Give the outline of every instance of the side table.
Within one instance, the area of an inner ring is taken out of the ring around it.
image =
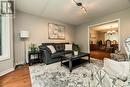
[[[29,66],[36,63],[42,63],[43,61],[42,57],[42,53],[39,51],[33,52],[29,51],[28,54],[29,62]],[[33,59],[32,57],[33,55]]]

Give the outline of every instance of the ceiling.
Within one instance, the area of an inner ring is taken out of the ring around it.
[[[92,27],[91,26],[91,30],[100,31],[101,32],[105,32],[113,30],[117,30],[116,31],[118,30],[118,25],[119,27],[118,22],[119,21],[117,21],[109,23],[96,26]]]
[[[75,25],[79,25],[85,22],[88,22],[100,17],[105,16],[112,13],[117,12],[119,11],[127,8],[130,7],[130,1],[128,0],[75,0],[82,2],[84,6],[85,6],[87,10],[87,14],[86,14],[78,7],[76,5],[73,1],[74,0],[15,0],[16,2],[16,9],[20,11],[28,13],[34,15],[51,19],[63,22],[69,24]]]

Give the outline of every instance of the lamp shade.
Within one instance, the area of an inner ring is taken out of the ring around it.
[[[20,31],[20,38],[28,38],[29,36],[29,32],[27,31]]]

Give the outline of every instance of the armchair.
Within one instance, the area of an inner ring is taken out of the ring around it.
[[[119,86],[117,87],[129,87],[130,85],[130,62],[128,61],[120,62],[116,61],[106,58],[104,60],[104,65],[103,70],[108,74],[111,79],[113,79],[114,84],[118,84]]]
[[[111,41],[110,40],[106,40],[106,51],[108,52],[112,52]]]

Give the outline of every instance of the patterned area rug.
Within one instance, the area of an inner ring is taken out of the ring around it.
[[[125,82],[122,81],[117,78],[114,77],[114,78],[110,76],[102,69],[103,65],[103,61],[91,58],[91,63],[87,63],[75,69],[74,68],[70,74],[69,70],[65,67],[60,65],[60,62],[48,65],[43,64],[39,64],[35,65],[29,67],[30,75],[31,77],[32,87],[130,87],[129,80]]]
[[[98,82],[95,83],[91,80],[93,79],[92,76],[93,71],[94,73],[101,69],[103,66],[103,61],[91,58],[91,63],[87,63],[77,68],[73,69],[71,73],[69,71],[66,67],[60,65],[60,62],[48,65],[42,64],[40,64],[32,66],[29,67],[31,79],[32,85],[32,87],[101,87],[103,86],[100,86]],[[118,87],[116,86],[112,86],[105,84],[103,87]],[[105,82],[106,80],[106,83],[109,83],[109,80],[104,79]],[[98,84],[94,86],[93,85],[93,84]],[[102,75],[101,78],[103,77]],[[110,77],[105,77],[108,78]],[[104,81],[103,83],[105,83]],[[98,76],[99,78],[99,75]]]

